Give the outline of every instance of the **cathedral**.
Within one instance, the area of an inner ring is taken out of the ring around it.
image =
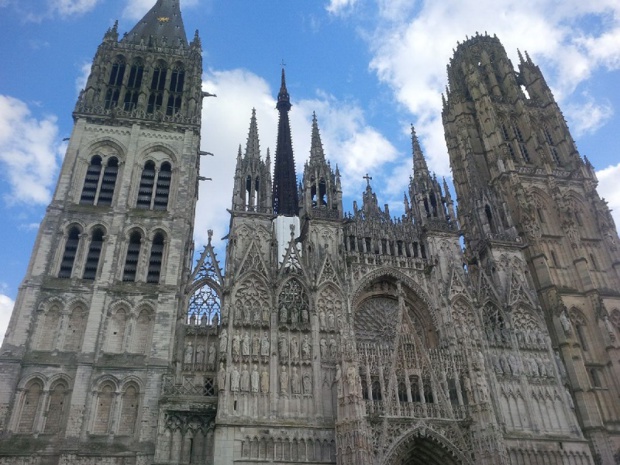
[[[152,0],[156,4],[134,28],[119,37],[117,24],[108,30],[96,52],[88,81],[75,106],[73,128],[53,199],[42,222],[0,353],[0,465],[249,465],[253,464],[424,465],[610,465],[620,463],[620,243],[608,206],[597,194],[595,168],[578,152],[564,118],[538,66],[525,53],[515,69],[497,36],[477,35],[458,45],[450,61],[442,117],[457,199],[429,170],[413,127],[411,132],[412,174],[402,216],[394,218],[373,192],[371,179],[350,213],[343,209],[340,172],[331,166],[322,145],[318,114],[312,120],[310,156],[298,178],[295,172],[289,114],[292,105],[283,70],[277,99],[278,135],[274,157],[261,153],[256,115],[252,112],[245,147],[238,150],[231,203],[210,206],[230,210],[225,260],[218,260],[211,239],[202,252],[194,250],[193,232],[202,153],[200,135],[203,100],[201,42],[198,33],[188,42],[178,0]]]

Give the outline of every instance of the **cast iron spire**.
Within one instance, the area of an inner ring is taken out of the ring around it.
[[[180,9],[179,0],[157,0],[156,3],[144,17],[122,40],[123,41],[139,44],[142,40],[145,45],[155,45],[151,43],[155,41],[161,45],[161,41],[165,40],[166,44],[171,47],[175,47],[180,46],[187,47],[188,44]]]
[[[275,157],[275,165],[273,185],[273,205],[274,213],[278,215],[289,216],[297,216],[299,207],[294,157],[293,152],[289,119],[288,113],[291,108],[290,98],[286,87],[285,74],[284,68],[282,74],[281,86],[276,107],[279,112],[278,136]]]

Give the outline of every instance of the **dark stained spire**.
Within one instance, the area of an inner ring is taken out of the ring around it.
[[[286,86],[285,73],[283,68],[282,73],[281,87],[278,95],[277,108],[279,112],[279,116],[278,135],[275,156],[275,164],[273,184],[273,203],[274,213],[278,215],[289,216],[297,216],[299,209],[294,157],[291,136],[290,125],[288,113],[291,108],[290,99]]]
[[[179,0],[157,0],[156,3],[144,17],[121,41],[139,44],[142,42],[146,45],[160,45],[164,42],[171,47],[187,47],[188,43],[183,22],[181,15]]]

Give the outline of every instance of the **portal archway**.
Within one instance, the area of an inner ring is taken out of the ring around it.
[[[470,463],[460,451],[441,436],[435,434],[431,431],[418,429],[406,435],[391,448],[386,455],[382,465],[466,465]]]

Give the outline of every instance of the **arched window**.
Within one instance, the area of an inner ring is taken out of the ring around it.
[[[497,230],[496,226],[490,206],[487,204],[485,207],[485,213],[489,227],[491,231],[491,233],[496,234]]]
[[[136,281],[137,270],[142,242],[142,234],[138,231],[134,231],[130,234],[129,243],[127,248],[125,264],[123,271],[123,281]]]
[[[373,380],[371,385],[372,393],[372,399],[376,401],[378,401],[382,400],[382,396],[380,380],[376,379],[374,380]]]
[[[114,353],[122,353],[127,324],[128,312],[123,308],[118,308],[109,318],[109,324],[107,340],[107,352]]]
[[[72,226],[69,230],[62,259],[58,276],[60,278],[71,278],[74,264],[79,244],[81,229],[77,226]]]
[[[138,103],[139,96],[142,83],[144,67],[141,59],[137,58],[134,61],[131,67],[124,100],[124,111],[130,111],[135,109]]]
[[[81,349],[84,331],[86,326],[87,316],[85,309],[80,306],[76,306],[72,311],[70,315],[65,334],[64,345],[63,350],[69,352],[77,352]]]
[[[155,163],[150,160],[145,163],[142,173],[139,188],[137,203],[137,208],[150,209],[151,207],[151,199],[152,199],[155,182]]]
[[[40,336],[38,339],[38,346],[39,350],[48,351],[55,349],[61,318],[61,308],[57,305],[52,305],[45,315],[41,320],[39,324],[41,325],[38,329]]]
[[[589,351],[588,337],[588,333],[586,327],[586,321],[582,314],[575,309],[573,309],[570,313],[572,323],[574,325],[579,343],[583,351]]]
[[[414,402],[421,402],[420,389],[419,380],[418,376],[411,376],[410,379],[410,386],[412,398],[413,403]]]
[[[135,330],[135,335],[133,338],[133,353],[148,354],[148,348],[150,343],[153,324],[152,312],[147,309],[140,310],[140,312],[136,321]]]
[[[36,420],[43,391],[43,383],[38,379],[34,379],[29,382],[23,392],[23,400],[20,417],[17,429],[17,433],[32,433],[34,429]]]
[[[167,67],[165,63],[161,61],[159,61],[153,70],[150,92],[147,109],[147,113],[151,114],[160,111],[163,104],[163,100],[167,71]]]
[[[182,95],[184,87],[185,72],[182,64],[176,64],[172,70],[169,91],[168,103],[166,113],[169,116],[173,116],[180,111],[182,103]]]
[[[64,381],[60,381],[55,384],[50,391],[44,433],[51,434],[56,434],[62,429],[64,417],[67,405],[67,398],[68,388]]]
[[[167,210],[168,202],[171,180],[171,164],[167,162],[163,162],[158,173],[155,194],[153,202],[153,208],[156,210]]]
[[[119,435],[133,435],[135,428],[138,413],[139,401],[139,390],[136,385],[130,384],[125,390],[122,395],[120,421],[118,432]]]
[[[103,245],[104,232],[102,228],[97,228],[93,231],[87,256],[83,275],[83,279],[89,280],[93,280],[96,278],[101,252]]]
[[[114,387],[111,383],[107,383],[102,386],[97,395],[93,428],[93,434],[107,434],[109,431],[112,409],[115,391]]]
[[[89,205],[99,205],[108,206],[112,204],[113,196],[118,173],[118,159],[114,157],[109,158],[106,162],[104,170],[102,158],[98,155],[92,156],[85,178],[82,193],[80,199],[80,204]]]
[[[159,283],[161,271],[163,256],[165,241],[165,235],[161,232],[157,232],[154,237],[152,244],[148,270],[147,281],[149,283]]]
[[[110,109],[117,106],[120,96],[126,66],[125,59],[119,55],[113,63],[105,98],[105,110]]]

